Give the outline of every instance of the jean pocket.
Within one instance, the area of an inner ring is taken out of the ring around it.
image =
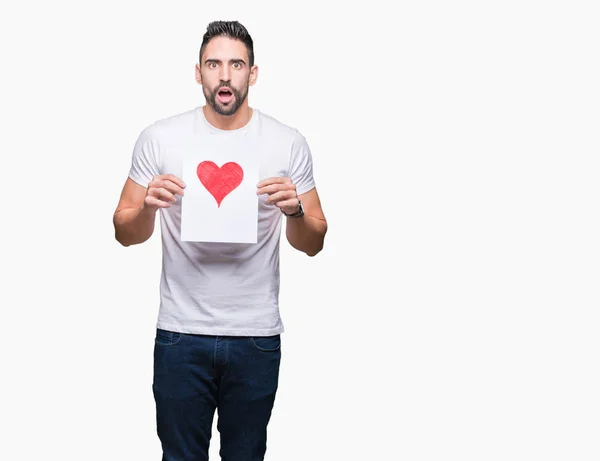
[[[166,346],[171,346],[177,344],[181,339],[183,333],[175,332],[159,329],[156,330],[155,342],[157,345]]]
[[[249,338],[251,343],[253,347],[263,352],[271,352],[278,351],[281,346],[281,338],[279,334],[271,336],[254,336]]]

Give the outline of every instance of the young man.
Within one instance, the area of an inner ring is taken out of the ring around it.
[[[219,22],[209,24],[200,49],[200,58],[196,68],[196,79],[203,89],[206,105],[158,121],[142,131],[134,147],[131,168],[114,215],[115,238],[124,246],[142,243],[152,236],[157,210],[160,214],[163,260],[160,287],[160,304],[155,341],[153,389],[157,413],[157,431],[163,450],[163,461],[207,461],[214,413],[218,410],[218,428],[221,440],[220,454],[224,461],[256,461],[264,459],[268,424],[277,391],[283,327],[279,314],[279,241],[282,219],[286,219],[286,239],[296,249],[314,257],[323,247],[327,226],[313,178],[311,153],[304,137],[296,130],[248,105],[248,88],[257,81],[258,69],[254,63],[253,40],[240,22]],[[256,244],[192,242],[181,240],[181,198],[187,189],[182,180],[182,159],[187,149],[192,149],[206,136],[224,142],[244,138],[249,155],[260,156],[260,180],[256,187],[258,206],[258,231]]]

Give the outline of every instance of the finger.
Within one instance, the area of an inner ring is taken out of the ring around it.
[[[288,200],[282,201],[275,204],[278,208],[286,208],[295,209],[299,206],[299,202],[297,198],[293,198]]]
[[[295,191],[281,191],[271,195],[266,199],[266,203],[274,203],[291,200],[291,199],[295,199],[296,196]]]
[[[160,200],[166,201],[171,203],[176,201],[175,197],[171,192],[164,188],[153,188],[153,189],[149,191],[149,194],[154,197]]]
[[[163,188],[167,190],[173,194],[178,194],[182,196],[184,194],[184,190],[181,187],[167,179],[165,179],[160,181],[156,184],[157,189],[158,188]]]
[[[257,186],[259,188],[269,185],[274,184],[280,184],[291,183],[291,179],[288,177],[271,177],[263,180],[258,183]]]
[[[185,183],[178,177],[172,174],[166,174],[168,175],[163,175],[163,179],[169,180],[178,186],[182,189],[186,187]]]
[[[161,208],[167,208],[171,206],[171,203],[161,200],[153,196],[150,195],[146,197],[145,201],[148,206],[151,206]]]
[[[296,187],[294,184],[288,183],[290,184],[274,184],[265,186],[258,189],[257,192],[258,195],[269,194],[273,194],[279,191],[294,191],[295,193]]]

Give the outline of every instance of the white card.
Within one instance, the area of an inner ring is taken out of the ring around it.
[[[229,140],[220,136],[219,140],[198,143],[195,149],[189,150],[183,160],[183,172],[182,179],[186,185],[185,192],[182,198],[181,223],[181,241],[212,242],[257,243],[257,238],[259,198],[256,193],[259,180],[259,154],[252,143],[245,139]]]

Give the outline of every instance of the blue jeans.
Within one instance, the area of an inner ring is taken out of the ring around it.
[[[281,335],[261,337],[212,336],[180,333],[157,329],[154,350],[154,372],[152,388],[156,404],[157,432],[162,446],[163,454],[162,461],[207,461],[214,414],[218,410],[217,426],[221,439],[220,453],[222,461],[262,461],[266,452],[267,430],[277,390],[281,355]]]

